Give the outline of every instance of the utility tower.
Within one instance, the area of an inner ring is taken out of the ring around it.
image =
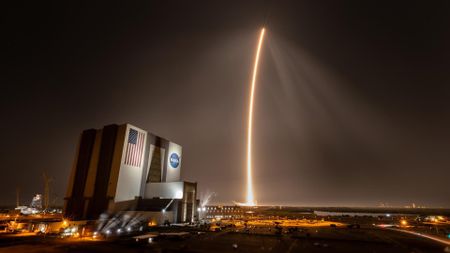
[[[44,201],[43,206],[44,210],[48,210],[50,201],[50,184],[52,180],[52,178],[49,178],[45,172],[43,172],[44,186]]]
[[[20,187],[17,186],[16,189],[16,207],[19,207],[20,205]]]

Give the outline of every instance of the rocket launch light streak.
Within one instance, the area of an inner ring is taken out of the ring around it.
[[[246,201],[245,205],[250,206],[255,206],[256,204],[253,191],[252,172],[252,138],[253,118],[254,96],[257,75],[260,55],[261,48],[263,43],[265,32],[265,28],[262,28],[260,35],[258,44],[256,54],[253,71],[251,86],[250,98],[249,105],[248,126],[247,147],[247,192]]]

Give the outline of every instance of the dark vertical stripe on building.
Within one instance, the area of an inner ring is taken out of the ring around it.
[[[152,157],[153,158],[149,161],[149,165],[148,167],[149,171],[148,176],[146,180],[147,181],[143,183],[145,188],[146,183],[153,182],[161,182],[162,180],[162,172],[163,170],[161,160],[161,139],[158,137],[152,135],[150,144],[154,145],[154,151]]]
[[[159,139],[160,146],[165,149],[164,160],[164,162],[162,170],[162,182],[166,182],[167,178],[168,165],[169,149],[169,141],[159,137],[156,138]]]
[[[99,215],[107,210],[108,205],[107,190],[110,177],[115,145],[118,129],[118,125],[109,125],[104,127],[102,133],[102,140],[101,144],[96,178],[94,194],[87,212],[86,217],[88,219],[97,219]]]
[[[65,212],[65,216],[74,219],[81,219],[82,213],[83,213],[85,200],[84,199],[84,191],[89,168],[89,164],[92,156],[92,153],[95,141],[96,131],[95,129],[90,129],[82,132],[80,139],[80,143],[76,165],[76,170],[73,181],[72,189],[72,193],[67,200],[67,206]]]

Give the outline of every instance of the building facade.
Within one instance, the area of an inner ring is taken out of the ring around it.
[[[101,129],[87,129],[82,132],[78,145],[76,156],[70,177],[65,201],[64,212],[65,216],[74,220],[95,220],[103,213],[111,213],[121,211],[144,211],[153,212],[157,210],[172,211],[176,217],[172,217],[173,222],[183,222],[192,221],[196,216],[196,207],[197,187],[196,183],[190,183],[181,181],[182,146],[155,135],[135,126],[128,124],[118,125],[114,124],[105,126]]]
[[[240,219],[244,218],[245,214],[245,210],[240,206],[234,205],[230,206],[214,205],[210,205],[203,207],[201,210],[202,214],[202,218],[210,219],[214,219],[218,220],[223,219]]]

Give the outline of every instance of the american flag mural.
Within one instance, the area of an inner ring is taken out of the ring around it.
[[[132,166],[139,167],[141,166],[141,163],[144,146],[144,141],[145,133],[130,128],[129,131],[128,139],[126,148],[126,152],[124,164]]]

